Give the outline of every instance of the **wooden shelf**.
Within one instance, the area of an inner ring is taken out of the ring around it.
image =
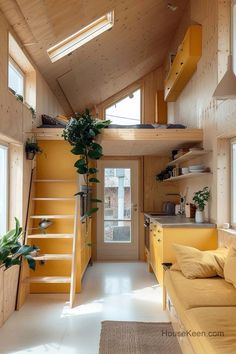
[[[36,183],[72,183],[76,182],[75,180],[63,179],[37,179],[33,181]]]
[[[61,234],[57,233],[59,234],[31,234],[26,237],[29,239],[62,239],[60,238],[65,239],[71,239],[73,238],[73,234]]]
[[[76,199],[74,198],[45,198],[41,197],[43,198],[39,197],[39,199],[37,196],[36,198],[32,198],[32,200],[37,201],[73,201]]]
[[[67,215],[33,215],[29,217],[32,219],[74,219],[74,215],[69,215],[69,214]]]
[[[43,276],[41,277],[29,277],[24,280],[24,282],[33,283],[70,283],[71,281],[71,277],[53,276]]]
[[[174,160],[169,162],[168,165],[169,166],[173,166],[177,164],[179,164],[183,162],[188,161],[197,157],[205,155],[209,153],[209,151],[203,150],[191,150],[180,157]]]
[[[212,173],[210,172],[203,172],[201,173],[190,173],[183,175],[178,176],[169,178],[162,181],[163,182],[167,182],[178,181],[184,179],[198,177],[203,176],[201,177],[205,176],[204,177],[208,175],[212,175]]]

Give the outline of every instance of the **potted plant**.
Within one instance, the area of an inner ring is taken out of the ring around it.
[[[193,197],[193,200],[196,207],[195,220],[197,223],[201,223],[204,222],[204,210],[207,203],[210,197],[210,192],[208,187],[204,187],[203,189],[196,192]]]
[[[42,151],[37,142],[35,137],[34,136],[32,137],[27,139],[25,146],[25,148],[26,156],[27,160],[33,160],[36,154],[38,154],[42,153]]]
[[[36,263],[33,257],[33,253],[37,252],[38,248],[35,246],[23,245],[19,242],[22,236],[22,229],[17,218],[15,218],[15,229],[9,231],[4,235],[0,239],[0,289],[2,290],[0,293],[0,326],[8,319],[15,309],[19,269],[22,259],[26,259],[30,268],[34,270]]]
[[[90,216],[98,210],[98,208],[92,206],[92,203],[98,203],[102,201],[91,197],[92,186],[100,182],[96,177],[97,169],[93,166],[92,161],[100,159],[103,155],[102,151],[102,147],[97,141],[98,134],[101,134],[102,130],[110,124],[110,120],[99,120],[92,117],[89,110],[87,109],[82,113],[76,113],[74,117],[71,118],[63,132],[64,139],[70,143],[73,147],[71,151],[74,155],[79,155],[79,158],[74,165],[78,173],[84,176],[85,186],[81,186],[81,190],[75,194],[80,196],[83,203],[81,219],[82,221]]]

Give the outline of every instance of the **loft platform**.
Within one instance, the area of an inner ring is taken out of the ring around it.
[[[105,156],[138,156],[151,155],[162,156],[168,154],[171,150],[186,146],[192,146],[201,143],[203,139],[203,129],[117,129],[105,129],[99,138],[99,142],[103,147],[103,152]],[[36,135],[38,140],[63,140],[62,135],[62,128],[37,128],[31,131]]]

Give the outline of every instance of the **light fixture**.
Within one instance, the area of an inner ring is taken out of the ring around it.
[[[231,10],[231,14],[230,21],[231,19],[230,34],[230,52],[228,56],[227,70],[226,71],[223,77],[219,83],[218,84],[213,94],[213,97],[218,100],[236,99],[236,78],[235,74],[233,70],[232,47],[233,47],[232,43],[233,39],[233,34],[232,34],[234,29],[233,26],[232,16],[236,16],[236,9],[235,5],[232,5]]]
[[[106,14],[75,33],[47,50],[47,52],[52,62],[54,62],[73,52],[75,50],[106,31],[112,28],[114,24],[114,10]]]

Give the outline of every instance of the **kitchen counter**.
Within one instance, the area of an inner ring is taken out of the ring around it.
[[[146,213],[146,215],[150,217],[151,220],[157,222],[161,227],[166,228],[212,228],[216,228],[216,224],[212,223],[205,222],[203,223],[196,223],[194,219],[188,218],[184,216],[155,216],[151,214]]]

